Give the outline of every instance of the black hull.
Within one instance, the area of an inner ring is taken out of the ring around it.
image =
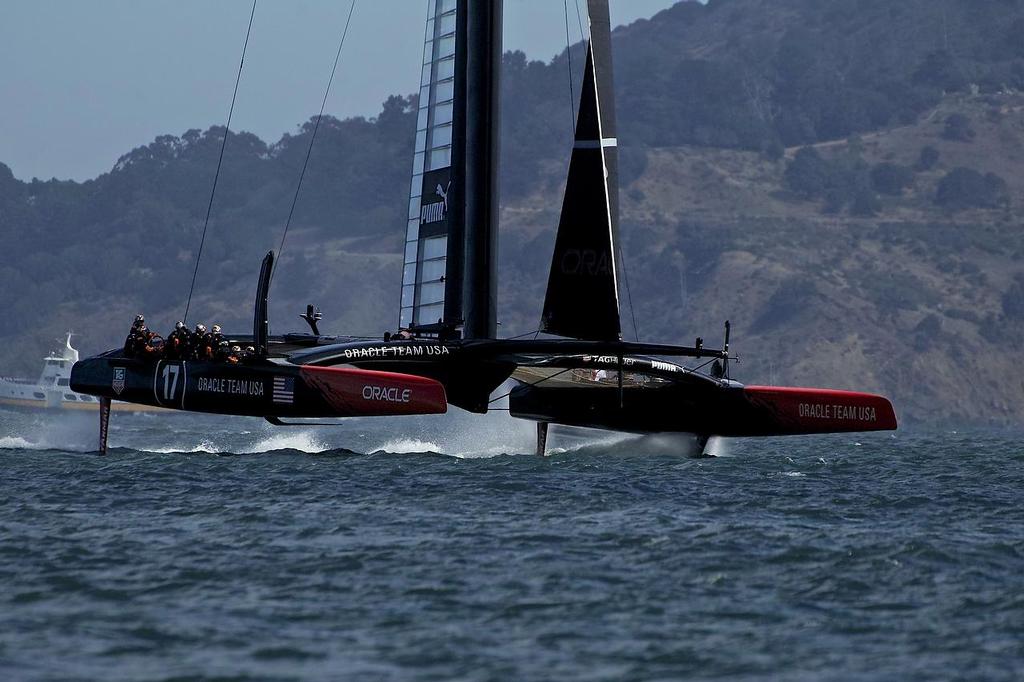
[[[638,356],[642,354],[723,358],[724,351],[627,343],[556,340],[524,341],[480,340],[344,341],[311,339],[270,341],[270,357],[240,364],[194,361],[126,359],[118,350],[79,362],[72,369],[71,389],[96,396],[178,410],[287,419],[434,414],[445,412],[449,403],[471,412],[487,412],[493,392],[520,367],[531,367],[551,378],[519,384],[509,396],[510,415],[535,421],[635,433],[678,432],[738,437],[885,430],[897,428],[891,403],[879,395],[822,389],[744,386],[698,374],[674,364]],[[620,368],[640,385],[587,381],[588,371],[615,371]]]
[[[432,379],[385,371],[368,371],[363,369],[301,366],[278,360],[260,360],[243,364],[233,364],[205,361],[178,361],[125,358],[120,352],[112,352],[76,363],[72,370],[71,384],[73,390],[101,397],[177,410],[230,415],[300,419],[360,416],[389,416],[444,413],[448,407],[443,386]]]
[[[231,365],[201,361],[150,361],[126,358],[116,352],[76,363],[72,371],[71,386],[78,391],[102,397],[177,410],[248,416],[325,417],[333,414],[329,404],[299,379],[299,368],[260,362],[249,365]],[[274,385],[281,377],[291,380],[292,390],[291,404],[286,404],[287,394],[282,392],[275,403]]]
[[[752,437],[891,430],[897,427],[895,414],[889,401],[883,397],[870,394],[819,389],[680,383],[655,388],[635,387],[619,389],[613,386],[583,388],[518,385],[509,396],[510,415],[541,422],[644,434],[659,433],[686,433],[734,437]]]

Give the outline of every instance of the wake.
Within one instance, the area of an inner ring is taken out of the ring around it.
[[[535,456],[536,425],[532,422],[516,419],[501,411],[479,416],[454,411],[442,416],[393,419],[353,419],[337,427],[276,428],[250,418],[227,418],[163,419],[155,415],[119,416],[111,423],[111,445],[117,452],[162,455],[272,455],[276,454],[397,456],[428,455],[467,459],[486,459],[508,456]],[[691,435],[642,436],[553,425],[547,456],[656,455],[694,456],[695,444]],[[0,451],[58,451],[74,453],[96,452],[97,424],[92,415],[16,416],[9,421],[0,417],[6,435],[0,436]],[[725,440],[712,440],[710,451],[717,456],[727,455]]]

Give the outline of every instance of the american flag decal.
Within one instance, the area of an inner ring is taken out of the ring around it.
[[[290,377],[275,377],[273,383],[273,402],[279,404],[293,404],[294,400],[294,387],[295,379]]]

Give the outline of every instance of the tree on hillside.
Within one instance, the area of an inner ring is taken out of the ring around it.
[[[962,114],[957,113],[951,115],[946,118],[943,136],[947,140],[963,142],[970,142],[975,138],[976,134],[972,127],[968,118]]]
[[[967,79],[964,74],[962,67],[954,56],[945,50],[938,50],[928,54],[912,75],[912,81],[916,84],[933,86],[947,92],[962,91],[967,85]]]
[[[898,196],[902,194],[904,189],[913,182],[914,175],[911,168],[893,163],[885,162],[874,166],[871,171],[871,183],[875,190],[880,193],[893,196]]]
[[[867,216],[876,213],[881,206],[871,184],[869,168],[854,149],[827,159],[812,147],[806,147],[798,151],[794,159],[788,165],[783,178],[785,187],[804,200],[825,199],[823,210],[827,213],[838,213],[848,206],[855,215]]]
[[[1007,29],[1004,39],[1004,45],[1014,57],[1024,58],[1024,39],[1021,38],[1024,36],[1024,19],[1017,19]]]
[[[919,156],[914,168],[919,172],[931,170],[938,162],[940,157],[940,151],[929,145],[922,148],[919,153]]]
[[[1024,274],[1018,274],[1015,279],[1014,283],[1007,292],[1003,295],[1001,303],[1004,315],[1009,319],[1015,321],[1024,321]]]
[[[1008,186],[1004,179],[994,173],[983,174],[973,169],[962,167],[952,169],[939,183],[936,192],[935,203],[945,208],[956,211],[971,208],[995,208],[1005,205],[1009,202]]]
[[[866,217],[874,216],[882,210],[882,205],[877,194],[868,187],[864,186],[860,186],[855,191],[850,208],[850,213],[855,216]]]
[[[788,165],[784,174],[784,183],[787,188],[801,198],[810,200],[822,196],[827,184],[830,171],[828,162],[824,160],[816,149],[812,147],[805,147],[798,150],[793,160]]]

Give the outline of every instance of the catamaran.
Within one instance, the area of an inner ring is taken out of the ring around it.
[[[127,357],[120,348],[74,364],[71,381],[73,390],[98,396],[105,407],[113,399],[180,410],[262,417],[277,425],[310,424],[309,419],[437,414],[453,406],[474,413],[487,413],[498,388],[510,380],[509,413],[537,423],[537,452],[545,455],[549,423],[637,433],[694,433],[702,451],[712,436],[739,437],[891,430],[898,426],[891,402],[880,395],[823,389],[744,385],[730,377],[729,323],[722,348],[660,344],[623,341],[619,297],[617,145],[608,0],[587,0],[589,35],[574,138],[538,338],[499,339],[497,335],[498,157],[502,0],[430,0],[428,15],[398,319],[407,334],[385,341],[320,334],[312,310],[307,317],[312,333],[270,336],[267,305],[274,252],[264,259],[258,285],[252,335],[230,335],[232,345],[253,346],[255,354],[233,365],[201,360],[149,360]],[[105,451],[109,411],[101,410],[100,449]]]

